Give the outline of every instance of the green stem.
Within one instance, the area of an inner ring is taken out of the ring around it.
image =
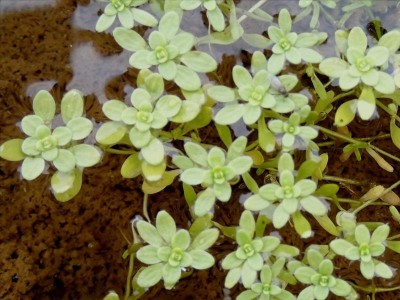
[[[391,134],[383,134],[381,135],[370,137],[359,138],[358,140],[360,141],[364,141],[366,142],[380,139],[384,139],[391,138]],[[335,144],[335,142],[333,141],[329,141],[327,142],[317,143],[318,146],[321,147],[331,146]]]
[[[351,95],[354,95],[355,94],[354,91],[351,90],[351,91],[344,93],[342,93],[334,97],[333,98],[331,102],[332,103],[336,101]]]
[[[360,143],[360,140],[355,139],[341,134],[318,125],[313,126],[328,135],[341,139],[350,143],[356,144]],[[373,145],[369,144],[368,143],[368,147],[369,147],[377,152],[381,153],[381,154],[386,156],[398,162],[400,162],[400,158],[397,157]]]
[[[149,217],[147,209],[148,205],[148,194],[146,193],[144,194],[143,203],[143,214],[146,219],[150,224],[151,222],[150,217]]]
[[[383,192],[369,200],[365,202],[365,203],[354,210],[353,213],[356,214],[363,209],[387,193],[395,188],[399,185],[400,185],[400,180],[393,184],[388,188],[386,188]]]
[[[387,292],[398,290],[400,289],[400,286],[393,287],[389,288],[378,288],[374,286],[370,287],[372,286],[365,287],[359,286],[355,284],[351,283],[350,283],[355,289],[363,291],[368,293],[372,293]]]
[[[128,300],[130,296],[131,292],[131,280],[133,272],[134,265],[134,261],[135,255],[136,254],[132,253],[129,256],[129,261],[128,274],[127,278],[125,295],[124,300]]]
[[[251,7],[248,11],[250,13],[254,12],[254,11],[260,7],[265,3],[268,1],[266,0],[260,0],[260,1]],[[248,16],[246,15],[242,15],[238,20],[239,25],[242,21],[244,21]]]
[[[376,100],[376,104],[383,110],[393,118],[395,118],[397,122],[399,122],[400,124],[400,117],[392,111],[387,107],[380,101],[377,98]]]
[[[363,186],[367,184],[366,182],[362,182],[350,179],[333,176],[326,175],[321,179],[329,181],[340,182],[355,185]]]
[[[395,234],[397,235],[392,236],[386,239],[389,240],[393,240],[399,238],[400,238],[400,234]]]

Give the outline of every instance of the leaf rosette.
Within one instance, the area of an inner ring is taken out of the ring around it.
[[[168,11],[161,19],[159,23],[158,31],[152,31],[148,39],[148,43],[135,31],[120,27],[115,29],[113,33],[115,39],[118,44],[125,49],[135,52],[130,58],[129,62],[132,67],[139,69],[148,69],[153,66],[157,66],[158,72],[164,79],[175,82],[181,88],[185,90],[192,91],[199,89],[201,85],[201,80],[196,72],[210,72],[216,69],[217,64],[214,58],[208,54],[200,51],[190,50],[194,47],[195,38],[192,34],[185,32],[180,32],[180,17],[175,11]]]
[[[162,279],[166,289],[172,289],[179,280],[182,274],[182,269],[190,267],[199,270],[210,268],[215,262],[214,257],[205,251],[214,244],[219,235],[218,230],[214,228],[206,229],[198,233],[192,240],[188,231],[184,229],[177,229],[174,219],[165,211],[161,211],[157,214],[156,221],[156,226],[142,220],[137,223],[138,232],[140,236],[148,245],[141,247],[137,253],[137,259],[146,264],[151,265],[142,269],[137,278],[138,285],[142,287],[150,287],[156,284]]]

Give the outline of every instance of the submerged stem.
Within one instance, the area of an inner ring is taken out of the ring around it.
[[[151,222],[150,217],[149,217],[147,209],[148,205],[148,194],[146,193],[144,194],[143,203],[143,214],[146,219],[150,224]]]
[[[357,144],[361,142],[362,141],[343,135],[339,133],[318,125],[313,126],[328,135],[341,139],[350,143]],[[368,147],[369,147],[377,152],[378,152],[398,162],[400,162],[400,158],[397,157],[373,145],[369,144],[368,143]]]

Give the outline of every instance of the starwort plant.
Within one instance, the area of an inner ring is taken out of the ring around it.
[[[379,226],[373,231],[372,236],[366,225],[360,224],[355,228],[354,235],[354,240],[350,241],[343,239],[337,239],[331,242],[329,246],[336,254],[343,256],[352,261],[360,260],[360,266],[361,274],[367,279],[371,279],[375,276],[386,278],[390,278],[393,276],[393,272],[389,266],[374,258],[383,254],[386,247],[386,240],[389,234],[390,229],[388,225],[384,224]]]
[[[268,122],[268,126],[271,131],[276,134],[276,140],[282,144],[282,150],[287,152],[296,149],[306,149],[306,148],[310,141],[318,136],[318,131],[310,126],[300,126],[302,119],[301,115],[297,112],[293,112],[287,121],[284,121],[275,119]]]
[[[164,79],[174,81],[181,89],[192,91],[199,89],[201,85],[200,79],[196,72],[210,72],[216,69],[217,64],[214,58],[208,54],[200,51],[192,50],[195,42],[195,37],[190,33],[184,32],[180,32],[180,16],[174,11],[168,11],[161,19],[159,23],[158,30],[151,33],[148,39],[148,44],[139,34],[132,30],[120,27],[116,28],[113,32],[114,37],[117,43],[125,49],[135,52],[131,57],[129,61],[130,65],[138,69],[148,69],[153,66],[157,66],[158,72]]]
[[[245,208],[252,211],[261,211],[267,215],[271,214],[268,210],[272,210],[272,221],[275,228],[281,228],[292,218],[295,224],[296,231],[303,237],[308,237],[312,234],[309,222],[302,216],[300,209],[303,209],[312,215],[321,216],[326,214],[328,210],[321,200],[313,195],[317,187],[316,183],[310,179],[302,179],[295,182],[294,169],[294,163],[290,153],[283,153],[279,159],[278,167],[279,177],[279,184],[275,183],[271,183],[264,185],[260,188],[258,193],[247,198],[244,204]],[[275,205],[276,201],[280,204]]]
[[[261,270],[264,264],[264,260],[270,256],[272,251],[278,247],[281,241],[276,237],[272,236],[254,237],[256,224],[253,216],[250,211],[244,211],[241,216],[236,233],[236,242],[239,244],[237,250],[227,255],[222,262],[222,268],[229,271],[225,280],[225,287],[232,288],[240,279],[246,288],[250,288],[252,284],[256,281],[257,276],[257,272]]]
[[[149,0],[96,0],[102,2],[108,2],[108,3],[104,10],[104,13],[101,15],[96,24],[96,31],[102,32],[108,29],[114,22],[117,17],[123,27],[127,28],[131,28],[135,25],[135,21],[143,25],[152,27],[157,25],[157,19],[153,16],[144,10],[136,8],[139,6],[145,4]]]
[[[139,286],[147,288],[157,284],[162,278],[166,289],[172,289],[179,280],[184,269],[190,267],[194,269],[201,270],[209,268],[213,265],[215,261],[213,256],[205,251],[214,244],[218,237],[218,230],[214,228],[206,229],[198,234],[193,240],[187,230],[183,229],[177,229],[174,219],[165,211],[161,211],[157,214],[156,221],[156,226],[141,220],[137,222],[137,229],[140,236],[143,240],[149,244],[139,249],[137,253],[137,258],[142,262],[151,266],[145,267],[139,274],[137,278],[137,282]]]
[[[201,145],[191,142],[187,142],[184,146],[187,156],[177,156],[173,157],[173,163],[183,170],[180,179],[185,183],[189,185],[196,185],[201,184],[207,189],[198,195],[194,205],[194,213],[198,216],[202,216],[209,212],[217,199],[223,202],[227,202],[231,198],[232,190],[230,183],[234,178],[250,170],[253,163],[251,156],[243,155],[248,139],[242,136],[237,139],[231,144],[226,154],[221,148],[214,146],[207,152]]]
[[[310,248],[306,253],[308,265],[298,265],[294,272],[294,276],[301,282],[310,286],[302,290],[297,297],[298,300],[311,300],[315,299],[320,300],[326,299],[330,293],[340,297],[347,297],[352,291],[350,284],[343,280],[333,276],[334,266],[331,260],[323,257],[323,256],[318,250]],[[294,265],[295,261],[288,263]]]
[[[284,290],[286,282],[285,282],[278,277],[281,275],[285,262],[285,258],[281,257],[272,264],[273,265],[265,264],[260,271],[260,282],[256,282],[251,285],[250,289],[244,291],[235,299],[240,300],[250,300],[254,299],[263,300],[295,300],[296,298],[291,292]]]
[[[292,21],[288,10],[282,9],[279,14],[278,22],[279,24],[279,28],[273,25],[269,26],[268,31],[269,38],[275,43],[272,49],[273,53],[268,62],[268,69],[275,74],[279,73],[284,67],[285,62],[288,61],[293,64],[300,64],[302,60],[308,63],[318,63],[322,61],[323,57],[317,52],[310,47],[312,47],[321,44],[327,37],[326,33],[302,33],[298,34],[294,32],[291,32],[292,26]]]
[[[33,110],[35,114],[26,116],[22,119],[21,124],[22,131],[29,137],[23,139],[14,139],[4,143],[0,148],[0,156],[5,159],[13,161],[18,161],[23,160],[21,171],[22,177],[27,180],[34,180],[46,169],[46,165],[51,164],[57,169],[52,178],[52,187],[56,197],[60,194],[65,193],[73,187],[76,177],[76,172],[81,172],[83,168],[92,166],[100,161],[101,155],[98,149],[92,145],[84,144],[79,144],[78,141],[86,138],[91,132],[93,128],[93,123],[88,119],[83,116],[83,98],[81,93],[77,90],[72,90],[65,94],[61,102],[61,116],[65,126],[58,126],[53,129],[53,120],[55,117],[56,105],[54,99],[50,93],[44,90],[40,90],[35,96],[33,100]],[[60,196],[64,201],[69,200],[71,196]],[[79,187],[75,194],[80,190],[80,184],[76,183]]]
[[[388,74],[380,70],[379,68],[388,62],[389,54],[387,47],[381,46],[375,46],[368,49],[367,53],[366,53],[368,42],[366,35],[360,27],[354,27],[350,32],[348,36],[348,46],[346,52],[347,61],[340,58],[331,57],[324,60],[320,63],[320,70],[325,74],[333,78],[339,78],[339,85],[342,90],[349,90],[361,83],[372,87],[379,92],[389,94],[393,92],[395,88],[393,78]]]
[[[152,166],[164,165],[165,151],[162,142],[158,137],[159,131],[171,121],[182,123],[187,122],[195,118],[200,111],[200,105],[196,102],[187,100],[183,101],[178,97],[174,95],[163,95],[164,91],[164,82],[161,76],[156,73],[152,73],[147,70],[142,70],[139,74],[138,81],[139,87],[132,92],[131,97],[131,102],[132,106],[128,106],[124,102],[117,100],[110,100],[105,103],[102,108],[104,113],[111,121],[103,123],[97,132],[96,138],[99,143],[105,145],[114,145],[122,141],[127,134],[130,143],[136,148],[140,150],[140,156],[144,161]],[[146,173],[146,178],[152,181],[160,179],[161,173]],[[164,170],[165,166],[160,168]]]

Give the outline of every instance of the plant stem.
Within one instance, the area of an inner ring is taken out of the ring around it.
[[[143,203],[143,214],[146,219],[150,224],[151,222],[150,217],[149,217],[147,209],[148,205],[148,194],[146,193],[144,194]]]
[[[355,214],[357,213],[384,195],[395,188],[399,185],[400,185],[400,180],[393,184],[388,188],[386,188],[383,192],[378,195],[367,201],[362,205],[355,209],[353,212]]]
[[[325,175],[322,179],[324,180],[331,181],[347,183],[349,184],[362,186],[366,185],[366,183],[350,179],[333,176]]]
[[[362,141],[367,141],[365,142],[381,139],[391,138],[391,134],[383,134],[381,135],[369,137],[360,138],[357,140]],[[326,142],[318,143],[316,144],[320,147],[331,146],[335,144],[335,142],[333,141],[330,141]]]
[[[392,117],[396,119],[396,121],[400,122],[400,117],[392,111],[387,107],[380,101],[377,99],[376,98],[376,103],[378,106]]]
[[[260,7],[265,3],[268,1],[266,0],[260,0],[260,1],[251,7],[248,11],[250,13],[254,12],[254,11]],[[246,15],[242,15],[238,20],[239,25],[242,21],[244,21],[248,16]]]
[[[341,139],[350,143],[356,144],[360,143],[360,140],[355,139],[341,134],[318,125],[315,125],[314,127],[320,130],[328,135]],[[397,157],[373,145],[369,144],[368,143],[368,147],[369,147],[377,152],[381,153],[381,154],[386,156],[398,162],[400,162],[400,158]]]
[[[353,283],[350,283],[355,289],[365,291],[363,292],[373,293],[386,292],[398,290],[400,289],[400,286],[393,287],[389,288],[379,288],[374,286],[370,286],[366,287],[359,286]]]
[[[331,104],[336,101],[346,97],[354,94],[354,91],[348,91],[350,92],[342,93],[334,97],[333,98],[331,102],[330,102]]]
[[[131,292],[131,280],[134,266],[134,262],[135,254],[133,253],[132,252],[129,256],[129,261],[128,274],[127,278],[125,295],[124,299],[127,300],[129,299]]]

